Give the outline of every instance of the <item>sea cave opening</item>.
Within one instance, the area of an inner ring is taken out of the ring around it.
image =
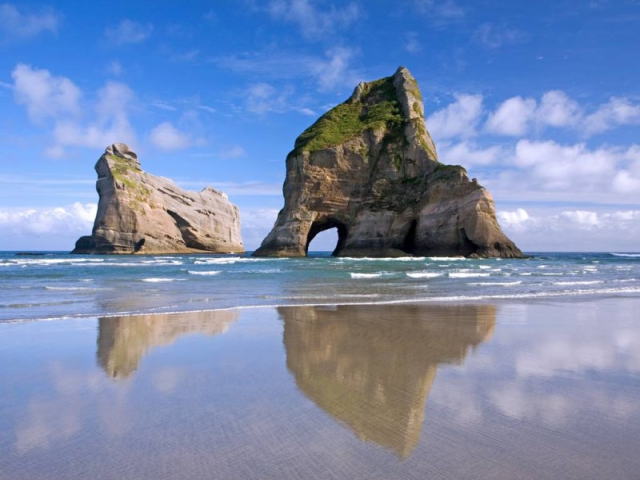
[[[347,227],[342,223],[332,219],[317,221],[312,224],[307,237],[306,250],[308,256],[311,251],[311,256],[321,256],[326,252],[331,251],[333,256],[337,255],[344,245],[347,234]]]
[[[410,225],[403,242],[402,249],[405,252],[409,254],[414,254],[416,250],[416,240],[417,220],[413,220]]]

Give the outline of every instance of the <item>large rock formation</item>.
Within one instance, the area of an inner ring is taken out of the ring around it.
[[[144,254],[201,252],[220,253],[235,253],[244,251],[240,230],[238,208],[230,203],[226,195],[210,187],[198,192],[185,191],[176,186],[171,180],[143,172],[136,154],[123,144],[113,144],[107,148],[96,164],[95,169],[98,175],[96,187],[99,195],[98,209],[91,236],[80,237],[72,253],[126,254],[137,253]]]
[[[393,256],[410,254],[494,257],[522,257],[522,252],[502,232],[496,220],[494,203],[489,192],[469,177],[463,167],[446,165],[438,161],[435,146],[425,126],[422,98],[415,79],[406,68],[400,67],[393,76],[358,85],[350,98],[325,114],[299,136],[287,158],[287,171],[284,186],[285,206],[279,213],[275,226],[255,254],[263,256],[305,256],[312,238],[321,231],[337,227],[339,240],[333,255],[350,256]]]

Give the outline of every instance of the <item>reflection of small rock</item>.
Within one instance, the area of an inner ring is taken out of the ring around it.
[[[98,175],[97,188],[100,198],[92,235],[81,237],[77,242],[73,253],[166,253],[199,252],[236,253],[244,250],[241,238],[238,208],[230,203],[226,195],[210,187],[198,192],[185,191],[176,186],[171,180],[146,173],[141,168],[136,154],[125,144],[113,144],[107,148],[94,167]]]
[[[339,238],[335,254],[346,256],[393,256],[410,254],[431,255],[459,255],[487,257],[521,257],[522,253],[503,233],[497,223],[494,204],[490,194],[474,180],[470,181],[464,168],[442,164],[438,161],[435,146],[425,125],[422,97],[416,81],[406,68],[400,67],[393,76],[358,85],[349,99],[326,113],[299,136],[287,158],[287,172],[284,186],[285,206],[279,215],[275,226],[255,254],[267,256],[305,256],[310,242],[317,233],[330,228],[337,228]]]
[[[146,315],[99,318],[98,348],[97,353],[98,362],[108,375],[116,379],[129,377],[137,368],[141,358],[148,350],[158,346],[170,344],[182,335],[193,333],[216,335],[225,333],[237,317],[237,313],[233,311],[206,311],[164,315]]]

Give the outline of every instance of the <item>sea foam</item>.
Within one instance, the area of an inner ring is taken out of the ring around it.
[[[440,277],[444,274],[443,273],[435,272],[406,272],[406,276],[410,277],[411,278],[433,278]]]

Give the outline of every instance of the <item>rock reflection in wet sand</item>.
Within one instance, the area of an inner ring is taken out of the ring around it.
[[[111,478],[265,479],[363,479],[472,478],[482,479],[633,478],[638,470],[640,339],[637,317],[639,299],[614,298],[591,301],[557,302],[544,301],[493,305],[407,305],[274,308],[7,324],[0,324],[0,478],[59,479]]]
[[[149,315],[106,317],[99,319],[98,324],[97,355],[98,363],[107,374],[115,379],[128,377],[136,370],[141,359],[147,351],[153,348],[170,344],[182,335],[197,333],[209,335],[216,335],[226,332],[232,323],[236,321],[238,315],[236,311],[205,311],[201,312],[189,312],[176,315]]]
[[[299,389],[317,405],[336,419],[349,427],[361,440],[373,442],[394,452],[402,458],[406,458],[418,444],[424,419],[425,403],[435,378],[438,365],[444,363],[463,363],[468,350],[491,336],[495,322],[495,307],[491,305],[448,307],[406,305],[386,310],[373,306],[341,306],[333,308],[314,307],[280,308],[279,313],[284,322],[284,341],[287,357],[287,366],[294,376]]]

